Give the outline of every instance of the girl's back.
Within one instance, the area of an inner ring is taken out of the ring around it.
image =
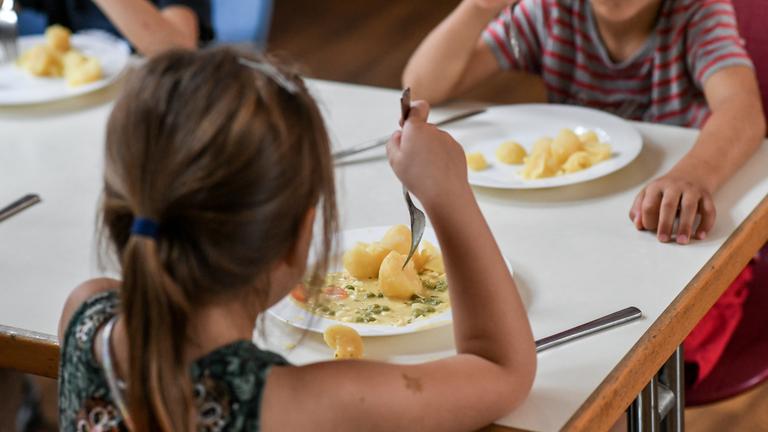
[[[63,431],[102,431],[125,430],[125,425],[119,410],[110,394],[109,385],[94,351],[98,330],[115,317],[119,309],[119,295],[106,282],[101,286],[93,283],[93,289],[107,291],[98,291],[86,300],[74,313],[62,340],[60,380],[60,424]],[[249,340],[240,340],[217,349],[196,360],[190,368],[190,376],[193,387],[195,405],[199,413],[198,430],[211,431],[254,431],[259,429],[259,407],[267,372],[272,365],[286,365],[285,360],[277,354],[260,350]]]

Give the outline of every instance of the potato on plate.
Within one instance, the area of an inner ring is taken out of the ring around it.
[[[407,265],[403,269],[403,265],[407,256],[396,251],[392,251],[386,256],[381,265],[379,272],[379,287],[381,292],[385,297],[405,300],[416,294],[420,293],[422,289],[422,284],[415,267],[413,260],[409,261]]]
[[[359,242],[351,249],[345,252],[342,259],[344,268],[354,277],[362,280],[376,278],[378,274],[382,262],[391,249],[384,248],[380,243],[367,243]]]
[[[526,155],[525,149],[518,143],[514,141],[506,141],[499,146],[496,151],[496,158],[501,162],[507,164],[522,164]]]
[[[406,255],[409,253],[411,245],[411,231],[407,226],[400,224],[392,227],[385,233],[380,243],[382,247],[390,251],[396,251],[402,254]]]
[[[344,325],[334,325],[329,327],[324,331],[323,336],[325,342],[330,348],[335,349],[334,358],[339,359],[355,359],[362,358],[364,350],[362,338],[354,329]]]

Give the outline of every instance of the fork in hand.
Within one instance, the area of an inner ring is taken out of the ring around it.
[[[411,244],[409,252],[403,264],[403,270],[411,259],[417,249],[420,242],[423,236],[426,221],[425,216],[422,210],[415,206],[405,185],[403,185],[403,193],[409,211],[411,230]],[[401,104],[401,111],[403,124],[408,118],[410,111],[410,88],[406,88],[403,92],[402,96],[400,100]]]

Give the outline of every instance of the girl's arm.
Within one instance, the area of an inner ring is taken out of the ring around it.
[[[151,56],[172,48],[182,48],[193,49],[197,47],[199,34],[198,17],[192,9],[184,6],[170,6],[160,10],[147,0],[93,0],[115,26],[131,43],[139,52],[147,56]]]
[[[448,135],[425,122],[428,109],[426,103],[416,103],[401,133],[397,133],[388,145],[389,158],[394,171],[410,191],[419,198],[428,213],[437,233],[446,266],[452,306],[454,333],[458,354],[449,358],[417,365],[398,365],[369,361],[339,361],[319,363],[303,367],[277,367],[272,369],[266,384],[261,413],[262,428],[266,431],[295,430],[336,431],[463,431],[477,429],[503,416],[526,398],[533,381],[536,364],[535,346],[525,310],[514,283],[467,183],[465,156],[460,146]]]
[[[756,78],[752,69],[744,66],[732,66],[716,72],[705,82],[704,92],[712,113],[693,148],[664,176],[653,181],[641,191],[635,200],[629,215],[638,229],[656,230],[658,239],[663,242],[671,240],[673,223],[679,211],[679,222],[676,241],[681,244],[687,244],[691,238],[704,239],[715,223],[715,209],[712,196],[749,158],[759,147],[767,131]],[[697,213],[702,219],[694,232],[694,225]]]
[[[506,6],[513,2],[506,0],[463,0],[456,9],[427,36],[409,60],[402,77],[403,86],[412,88],[414,96],[432,103],[438,103],[469,89],[501,70],[491,50],[480,36],[490,21]]]

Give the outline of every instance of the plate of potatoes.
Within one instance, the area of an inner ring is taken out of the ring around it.
[[[303,283],[297,287],[287,296],[269,309],[268,313],[281,321],[298,328],[323,333],[327,328],[341,324],[351,328],[364,337],[406,334],[451,324],[452,320],[447,278],[435,232],[430,227],[426,228],[419,249],[404,268],[403,264],[410,246],[411,236],[410,230],[405,225],[396,225],[349,230],[343,232],[339,256],[334,261],[338,263],[330,269],[322,286],[317,289],[307,289]]]
[[[16,62],[0,64],[0,106],[20,105],[44,103],[77,96],[103,88],[113,82],[127,66],[130,56],[130,47],[126,42],[110,34],[100,31],[89,31],[72,34],[64,27],[56,25],[48,28],[44,35],[37,35],[20,37],[18,43],[20,55]]]
[[[565,186],[593,180],[615,172],[626,166],[636,158],[642,149],[642,138],[638,132],[628,121],[606,112],[575,106],[551,104],[521,104],[488,108],[486,112],[446,129],[463,145],[466,153],[469,183],[476,186],[505,189],[532,189]]]

